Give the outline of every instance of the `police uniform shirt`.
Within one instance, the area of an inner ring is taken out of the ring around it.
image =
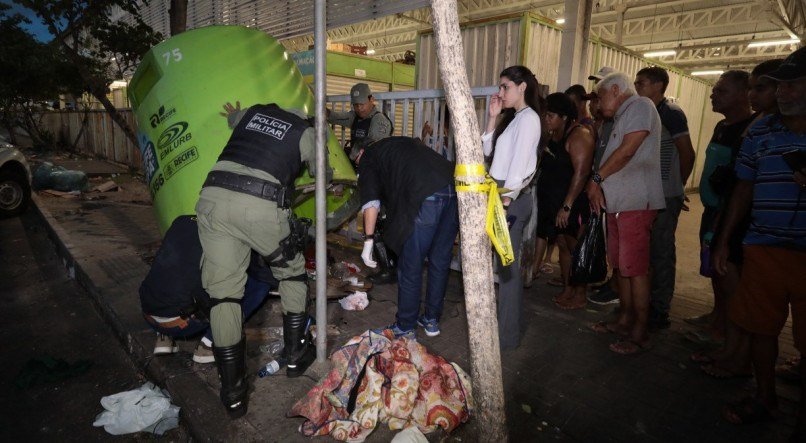
[[[280,183],[278,179],[266,172],[256,168],[252,168],[235,162],[226,161],[218,161],[212,168],[213,171],[226,171],[242,175],[246,175],[274,183]],[[299,146],[301,161],[307,164],[310,175],[315,176],[316,153],[315,134],[314,128],[310,127],[304,131],[300,140]],[[227,117],[230,128],[234,128],[245,114],[247,110],[242,110]],[[309,117],[299,109],[285,109],[284,110],[306,120]]]
[[[392,124],[389,118],[374,107],[366,119],[371,120],[367,133],[363,135],[364,145],[377,141],[390,136],[392,132]],[[329,111],[328,123],[339,125],[350,128],[357,118],[355,111]]]

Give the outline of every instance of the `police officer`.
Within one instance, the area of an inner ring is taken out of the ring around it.
[[[240,301],[243,295],[251,249],[266,258],[274,277],[278,280],[283,312],[284,352],[288,361],[287,376],[294,377],[302,375],[315,357],[308,328],[306,275],[301,251],[288,248],[291,226],[290,198],[294,180],[300,174],[303,162],[307,163],[310,172],[315,173],[315,133],[306,115],[297,110],[284,110],[275,104],[255,105],[244,111],[227,103],[224,108],[233,133],[204,183],[196,209],[200,239],[203,249],[202,268],[202,284],[212,298],[211,321],[214,345],[213,350],[221,381],[220,398],[232,418],[243,416],[247,409],[246,350]]]
[[[390,119],[376,108],[375,100],[369,87],[366,83],[357,83],[351,89],[350,94],[352,107],[352,111],[334,111],[328,110],[328,123],[350,127],[350,147],[344,147],[350,159],[354,162],[359,150],[374,142],[392,135],[393,125]]]
[[[393,125],[390,119],[376,108],[375,100],[369,87],[366,83],[357,83],[351,89],[350,94],[353,111],[345,112],[328,111],[328,123],[350,127],[350,145],[345,147],[345,151],[354,164],[359,152],[372,143],[391,136],[393,132]],[[381,210],[375,234],[377,240],[374,245],[375,254],[378,262],[374,261],[367,265],[374,268],[380,265],[379,271],[368,278],[375,284],[384,284],[396,282],[395,255],[387,248],[383,238],[383,232],[385,224],[386,210]]]

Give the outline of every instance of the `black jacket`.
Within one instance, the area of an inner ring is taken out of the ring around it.
[[[362,205],[373,200],[380,200],[386,208],[387,216],[384,231],[384,240],[391,249],[399,254],[405,241],[411,233],[422,203],[429,196],[453,183],[454,164],[423,144],[417,139],[406,137],[391,137],[376,142],[368,147],[361,158],[358,168],[359,174],[358,182]]]
[[[195,306],[195,301],[199,300],[204,305],[209,305],[209,296],[202,286],[200,265],[202,253],[202,249],[198,235],[198,229],[195,217],[184,215],[176,218],[167,232],[153,262],[150,270],[139,289],[142,311],[146,314],[167,317],[179,316],[181,311]],[[258,254],[253,251],[250,266],[247,272],[249,276],[268,283],[276,288],[278,284],[270,269],[264,265]]]

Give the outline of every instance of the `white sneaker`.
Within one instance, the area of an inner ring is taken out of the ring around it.
[[[214,363],[215,359],[212,347],[207,344],[203,338],[197,346],[195,350],[193,355],[192,360],[197,363],[204,364]]]
[[[154,348],[153,355],[163,355],[172,354],[178,352],[178,348],[174,340],[170,337],[166,335],[158,333]]]

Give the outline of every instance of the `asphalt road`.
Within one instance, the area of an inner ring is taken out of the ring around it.
[[[156,439],[164,441],[189,441],[186,432],[181,428],[170,431],[161,438],[143,433],[115,436],[108,434],[103,428],[92,427],[93,420],[103,409],[100,404],[101,397],[141,386],[146,380],[135,368],[118,341],[96,311],[89,297],[75,281],[70,279],[46,233],[44,226],[33,209],[20,217],[0,220],[0,441],[150,441]],[[60,359],[72,364],[84,359],[92,363],[86,372],[62,380],[41,382],[26,388],[16,387],[15,381],[30,359],[43,357]]]

